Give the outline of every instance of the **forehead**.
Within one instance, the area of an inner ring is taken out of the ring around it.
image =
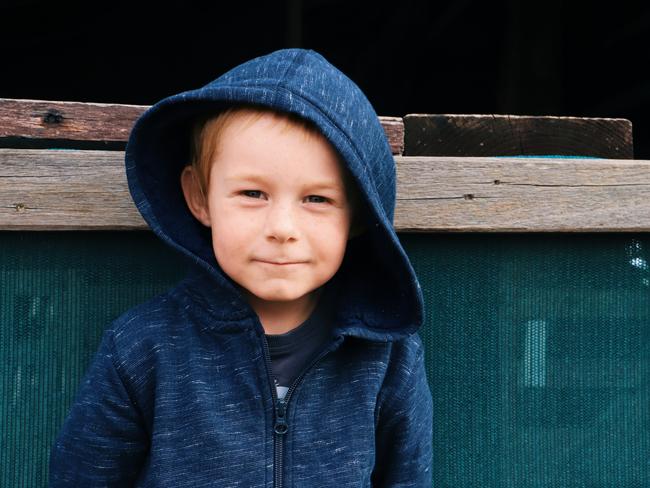
[[[243,111],[232,114],[219,137],[218,147],[213,160],[213,169],[223,174],[275,174],[288,179],[312,175],[327,176],[341,181],[343,170],[338,153],[322,134],[310,130],[288,118],[269,113]]]

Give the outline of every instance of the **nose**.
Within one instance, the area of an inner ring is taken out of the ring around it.
[[[294,214],[294,210],[290,202],[276,202],[270,205],[266,220],[266,228],[265,230],[267,238],[283,242],[291,240],[295,240],[298,236],[298,228],[296,224],[296,217]]]

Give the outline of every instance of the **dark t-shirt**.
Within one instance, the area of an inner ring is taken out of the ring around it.
[[[332,316],[331,296],[326,286],[321,295],[318,303],[311,315],[301,324],[287,333],[281,334],[266,334],[272,363],[272,371],[275,381],[278,398],[283,398],[293,382],[322,349],[332,336],[333,325]]]

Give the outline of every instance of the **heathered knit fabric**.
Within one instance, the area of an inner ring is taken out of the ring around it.
[[[432,400],[424,369],[424,350],[417,331],[423,322],[423,299],[418,280],[392,226],[396,189],[395,164],[384,131],[372,106],[357,85],[314,50],[284,49],[250,60],[203,87],[166,98],[146,111],[132,129],[125,156],[127,180],[134,202],[149,226],[160,238],[190,260],[188,276],[172,289],[127,311],[107,327],[98,350],[81,383],[74,404],[51,450],[50,487],[297,487],[431,487],[432,425]],[[179,184],[179,174],[188,160],[190,121],[202,112],[214,111],[235,102],[251,102],[302,115],[316,124],[348,165],[367,207],[368,231],[350,240],[340,269],[332,279],[338,291],[333,340],[303,372],[285,406],[278,405],[269,371],[268,349],[258,316],[214,258],[209,232],[188,211]]]

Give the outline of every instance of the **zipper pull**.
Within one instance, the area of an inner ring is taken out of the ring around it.
[[[288,430],[288,425],[285,418],[285,407],[286,405],[283,399],[278,399],[277,404],[277,411],[276,409],[277,414],[275,423],[274,428],[274,432],[281,435],[285,434]]]

